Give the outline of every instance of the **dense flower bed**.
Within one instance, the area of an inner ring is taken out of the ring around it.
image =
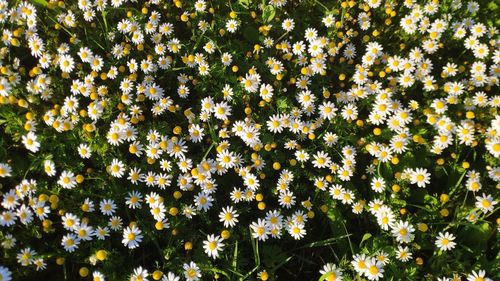
[[[500,9],[493,1],[444,0],[418,1],[220,0],[140,0],[0,0],[0,200],[1,280],[211,280],[492,280],[500,278],[499,231],[500,149],[500,41],[498,33]]]

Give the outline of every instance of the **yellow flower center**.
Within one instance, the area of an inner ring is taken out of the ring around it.
[[[134,233],[130,233],[127,235],[127,239],[130,241],[134,240],[136,236],[135,235]]]

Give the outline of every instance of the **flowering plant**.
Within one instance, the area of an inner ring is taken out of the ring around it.
[[[301,277],[317,280],[491,280],[500,277],[499,231],[500,147],[499,84],[500,72],[499,7],[495,2],[456,0],[413,1],[379,0],[354,1],[282,0],[257,1],[107,0],[0,0],[0,188],[0,237],[1,245],[0,280],[44,278],[54,280],[206,280],[288,280]]]

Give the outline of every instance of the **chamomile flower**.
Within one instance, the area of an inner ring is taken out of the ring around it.
[[[376,192],[379,193],[383,192],[386,184],[384,179],[379,177],[374,177],[372,180],[371,184],[371,188]]]
[[[224,208],[223,207],[219,215],[220,222],[223,222],[225,228],[226,227],[233,227],[238,223],[238,219],[239,215],[233,208],[232,206],[228,206]]]
[[[138,266],[140,267],[135,268],[133,273],[130,278],[130,281],[144,281],[149,280],[146,278],[150,275],[149,274],[147,270],[142,268],[142,266]]]
[[[377,222],[381,228],[381,229],[385,230],[389,230],[389,229],[393,224],[395,222],[395,218],[393,213],[388,207],[382,206],[384,207],[380,207],[378,211],[376,212],[376,216]]]
[[[153,216],[153,218],[157,221],[161,221],[165,218],[166,210],[165,205],[162,203],[158,202],[150,206],[150,212]]]
[[[382,262],[379,261],[374,258],[368,258],[366,262],[366,270],[364,271],[364,275],[370,280],[378,280],[383,277],[384,270]]]
[[[73,172],[66,170],[62,172],[57,183],[64,188],[69,189],[71,189],[75,187],[77,183],[76,180],[76,178]]]
[[[12,172],[12,169],[10,165],[6,163],[0,163],[0,177],[2,178],[6,177],[10,177]]]
[[[194,200],[197,210],[202,210],[206,212],[207,211],[212,207],[213,203],[213,197],[209,195],[204,192],[197,193],[199,194],[195,196]]]
[[[231,54],[230,54],[226,52],[227,53],[223,53],[221,57],[221,62],[222,62],[224,66],[229,66],[232,62],[233,59]]]
[[[64,236],[63,236],[61,244],[64,248],[66,251],[71,253],[75,251],[78,247],[80,243],[80,239],[75,235],[71,233]]]
[[[475,206],[485,213],[492,212],[494,208],[494,204],[495,206],[498,202],[494,200],[492,196],[488,194],[487,196],[484,192],[482,196],[476,196],[476,201]]]
[[[251,222],[253,223],[249,225],[252,231],[252,237],[261,241],[263,241],[267,240],[270,233],[270,227],[268,223],[264,220],[262,219],[258,219],[257,222]]]
[[[415,228],[410,224],[406,221],[397,221],[392,227],[392,235],[397,238],[395,239],[399,242],[404,243],[410,243],[413,239],[415,235],[413,234],[415,230]]]
[[[208,235],[206,240],[204,241],[203,242],[203,247],[205,251],[206,254],[210,257],[214,259],[218,257],[219,256],[219,252],[223,249],[224,245],[223,240],[220,236],[216,236],[213,234],[209,235]]]
[[[328,167],[331,163],[331,159],[327,153],[322,151],[318,151],[313,157],[314,159],[312,162],[315,168],[321,168]]]
[[[497,158],[500,157],[500,138],[496,137],[494,138],[489,140],[489,142],[487,142],[486,147],[488,151],[489,152],[495,157]]]
[[[335,23],[335,19],[332,14],[328,14],[327,16],[323,17],[322,21],[326,28],[330,27]]]
[[[180,281],[180,277],[176,275],[172,272],[167,272],[169,273],[164,274],[162,278],[162,281]]]
[[[405,262],[409,261],[412,257],[412,254],[410,250],[407,246],[398,246],[398,248],[396,251],[396,258],[401,261]]]
[[[127,247],[130,249],[133,249],[138,247],[140,242],[141,242],[143,237],[142,232],[139,228],[134,225],[135,226],[129,227],[127,227],[123,232],[123,236],[122,243]]]
[[[78,146],[78,152],[81,158],[87,159],[91,157],[92,149],[86,144],[83,143]]]
[[[250,93],[254,93],[257,92],[259,86],[261,81],[260,76],[261,75],[255,74],[246,74],[246,75],[241,81],[241,82],[243,85],[245,90]]]
[[[349,104],[348,104],[342,109],[341,114],[344,119],[348,121],[352,121],[358,118],[358,111],[356,105],[355,105],[351,103]]]
[[[191,136],[191,141],[195,143],[201,142],[204,136],[204,129],[200,126],[196,124],[194,124],[189,128],[190,138]]]
[[[455,238],[456,237],[452,234],[451,234],[448,232],[442,233],[444,232],[439,232],[439,233],[435,241],[435,245],[441,250],[443,251],[447,251],[452,249],[456,246],[456,242],[454,242]]]
[[[467,276],[467,281],[492,281],[494,280],[487,277],[486,278],[486,273],[484,270],[480,270],[476,271],[474,270],[469,274]]]
[[[200,279],[202,276],[201,272],[197,264],[191,261],[190,263],[186,263],[183,265],[184,273],[184,277],[189,281],[195,281],[200,280]]]
[[[102,273],[98,271],[94,271],[92,274],[93,281],[105,281],[105,278],[103,274]],[[112,0],[112,3],[117,1],[119,0]]]
[[[293,19],[288,18],[284,20],[283,20],[282,24],[282,28],[286,31],[289,32],[293,30],[295,26],[295,24],[293,20]]]
[[[15,225],[16,216],[14,212],[10,211],[2,211],[4,212],[0,213],[0,226],[12,226],[14,223]]]
[[[73,71],[75,64],[74,59],[69,55],[61,55],[59,58],[59,66],[61,70],[62,71],[66,73],[70,73]]]
[[[337,110],[334,104],[330,102],[323,102],[323,104],[318,107],[321,117],[322,117],[329,120],[336,116],[336,112]]]
[[[295,201],[296,197],[294,195],[292,191],[287,190],[285,191],[280,193],[279,198],[279,204],[285,208],[291,209],[290,208],[295,205]]]
[[[16,191],[15,189],[11,189],[10,191],[3,194],[2,199],[3,197],[1,205],[5,208],[11,210],[15,208],[16,206],[20,204],[19,199],[19,198],[16,193]]]
[[[274,89],[273,89],[272,85],[263,83],[260,87],[259,93],[261,97],[263,100],[267,100],[269,101],[272,97],[274,93]]]
[[[238,203],[242,201],[243,199],[243,193],[240,188],[234,187],[235,188],[231,191],[230,196],[231,200],[235,203]]]
[[[239,25],[239,24],[236,20],[232,19],[231,19],[226,22],[226,29],[231,33],[235,33]]]
[[[410,176],[410,182],[413,184],[417,184],[418,187],[426,187],[426,185],[430,183],[430,173],[427,172],[427,169],[423,168],[415,168],[417,169],[413,170]]]
[[[355,271],[359,273],[360,274],[364,274],[364,273],[368,268],[367,269],[367,264],[369,257],[368,257],[364,254],[356,254],[353,256],[353,260],[351,261],[351,265],[353,265]]]
[[[214,105],[214,107],[213,112],[215,117],[221,120],[226,120],[230,115],[231,117],[231,107],[225,102],[221,102]]]
[[[117,207],[115,203],[112,199],[103,199],[102,201],[101,199],[100,205],[99,203],[101,213],[107,216],[112,216],[116,210]]]
[[[117,177],[120,178],[124,175],[125,169],[123,162],[115,158],[116,159],[113,159],[109,167],[110,172],[113,177]]]
[[[289,233],[295,240],[299,240],[303,238],[306,234],[305,225],[302,223],[294,222],[290,224],[287,229]]]
[[[1,266],[0,267],[0,280],[7,281],[13,280],[12,279],[12,273],[7,267]]]
[[[33,133],[35,132],[30,131],[27,135],[23,136],[22,137],[22,141],[26,148],[32,152],[36,153],[39,149],[40,148],[40,144],[37,140],[37,136]]]
[[[266,123],[268,128],[270,132],[275,133],[280,133],[282,132],[284,128],[283,127],[282,120],[281,116],[277,115],[272,115],[268,121]]]

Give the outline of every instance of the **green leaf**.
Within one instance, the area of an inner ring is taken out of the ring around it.
[[[333,208],[333,207],[328,209],[327,215],[330,220],[334,222],[338,222],[336,221],[341,218],[341,214],[339,212],[337,208]]]
[[[48,6],[48,2],[45,0],[33,0],[34,3],[42,6],[46,7]]]
[[[381,176],[385,178],[392,178],[393,176],[393,172],[392,168],[389,163],[384,163],[384,165],[381,165]]]
[[[360,248],[363,243],[365,241],[371,238],[373,236],[369,233],[365,233],[363,236],[361,241],[359,245],[360,245]]]
[[[438,199],[436,197],[426,194],[424,196],[424,201],[425,203],[430,205],[432,206],[436,206],[438,203]]]
[[[487,6],[488,9],[492,11],[496,11],[494,10],[498,9],[498,5],[494,3],[496,2],[494,1],[490,2],[489,2]]]
[[[329,238],[321,241],[312,242],[303,246],[298,248],[299,249],[307,248],[322,247],[334,244],[338,241],[342,239],[346,238],[352,235],[353,234],[346,234],[348,235],[344,235],[336,237]]]
[[[238,0],[238,3],[243,7],[246,9],[248,9],[250,5],[250,0]]]
[[[492,231],[491,226],[486,221],[484,224],[478,225],[471,224],[465,227],[461,232],[461,237],[463,237],[462,246],[467,246],[473,249],[471,252],[484,250],[486,248],[488,240]]]
[[[276,12],[273,6],[272,5],[268,5],[264,8],[262,16],[263,22],[267,24],[268,23],[272,21],[272,20],[275,16]]]
[[[232,265],[233,269],[237,269],[238,255],[238,240],[236,240],[234,250]]]
[[[212,268],[209,268],[209,270],[215,273],[221,274],[229,279],[230,277],[228,273],[220,269],[214,267],[210,267]]]
[[[251,243],[254,256],[255,263],[257,267],[260,266],[260,257],[258,244],[258,240],[256,239],[254,239],[251,235],[250,240],[251,238]],[[251,228],[250,227],[250,236],[252,232]]]
[[[286,111],[289,107],[289,103],[288,103],[286,98],[279,98],[277,101],[277,107],[278,111],[282,112]]]
[[[400,162],[405,166],[416,166],[416,162],[415,157],[411,152],[407,152],[403,157],[403,160]]]

